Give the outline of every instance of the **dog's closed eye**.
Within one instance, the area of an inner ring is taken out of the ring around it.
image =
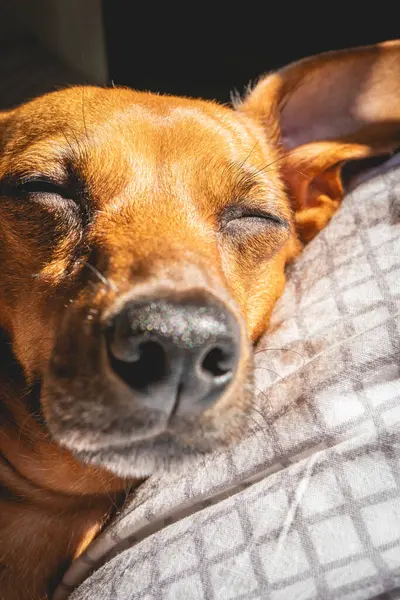
[[[49,196],[47,195],[57,196],[61,199],[71,200],[77,195],[69,186],[49,178],[41,177],[24,177],[20,178],[14,177],[9,177],[1,183],[1,187],[0,187],[2,195],[13,197],[26,198],[37,196]]]
[[[46,210],[67,212],[79,216],[82,221],[82,225],[86,226],[90,222],[91,216],[91,206],[85,184],[81,179],[74,175],[56,178],[44,175],[32,175],[8,174],[0,183],[0,197],[6,198],[12,200],[22,201],[24,206],[31,206],[32,210],[36,207]]]
[[[68,190],[62,185],[49,179],[36,178],[19,181],[14,187],[15,191],[21,195],[42,194],[48,194],[57,195],[63,197],[71,195],[69,190]]]
[[[287,240],[290,234],[290,227],[288,222],[283,218],[273,213],[262,210],[256,207],[242,205],[240,206],[236,205],[227,207],[220,216],[220,232],[224,240],[229,242],[238,250],[240,254],[248,259],[252,258],[258,261],[269,257],[281,248]]]
[[[228,206],[223,212],[220,218],[220,223],[222,228],[242,226],[256,226],[260,225],[266,227],[276,226],[288,229],[289,225],[287,221],[278,215],[248,206]]]

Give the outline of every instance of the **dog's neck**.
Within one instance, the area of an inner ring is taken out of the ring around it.
[[[127,483],[96,467],[81,464],[66,450],[60,448],[37,417],[37,399],[34,395],[38,390],[28,390],[22,371],[10,353],[8,344],[0,344],[0,588],[5,598],[44,597],[56,584],[69,562],[81,554],[99,531],[118,505],[123,502]],[[32,556],[36,561],[36,568],[32,569]],[[21,544],[21,538],[27,541]],[[14,570],[18,564],[18,573]]]
[[[40,399],[40,386],[28,387],[21,368],[9,350],[10,346],[2,334],[0,344],[0,454],[2,461],[1,474],[9,473],[8,477],[0,477],[3,487],[9,479],[10,490],[14,486],[45,492],[46,497],[53,494],[76,496],[86,496],[105,495],[123,490],[126,484],[115,476],[99,468],[79,463],[68,450],[62,448],[54,441],[41,420],[39,411]]]
[[[120,479],[102,469],[78,462],[69,451],[60,447],[52,438],[41,421],[39,411],[40,400],[38,396],[40,392],[39,385],[28,389],[22,370],[8,349],[9,345],[3,339],[3,343],[0,342],[0,452],[13,474],[14,479],[36,488],[46,490],[46,493],[61,494],[76,496],[101,495],[121,491],[125,485]]]
[[[1,477],[3,485],[7,479],[11,488],[18,479],[18,487],[24,482],[24,487],[28,486],[46,491],[46,495],[53,494],[60,494],[74,496],[83,496],[104,495],[124,490],[124,482],[113,475],[99,468],[79,463],[68,450],[62,449],[50,436],[30,412],[23,399],[14,398],[11,403],[9,395],[6,399],[6,408],[3,412],[0,428],[0,453],[7,464],[10,477]],[[5,403],[4,392],[0,389],[1,403]]]

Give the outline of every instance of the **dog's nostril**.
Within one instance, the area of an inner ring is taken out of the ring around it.
[[[215,347],[209,350],[203,359],[201,365],[203,371],[207,372],[207,374],[211,374],[214,378],[222,376],[232,372],[233,364],[233,356],[226,350],[220,347]]]
[[[133,399],[134,404],[152,406],[175,418],[186,417],[192,418],[206,410],[220,398],[233,380],[239,364],[241,345],[241,337],[239,324],[227,308],[212,297],[197,298],[191,296],[187,298],[133,301],[128,301],[113,318],[105,332],[108,363],[114,374],[134,392]]]
[[[123,360],[117,358],[111,353],[110,359],[113,370],[132,388],[136,390],[144,389],[150,385],[161,381],[166,377],[167,371],[167,363],[165,350],[160,343],[153,341],[142,341],[136,345],[130,356]]]

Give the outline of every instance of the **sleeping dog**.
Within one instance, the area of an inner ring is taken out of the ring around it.
[[[85,549],[129,489],[140,479],[236,441],[244,434],[252,404],[252,346],[267,326],[274,305],[285,287],[285,265],[328,223],[343,197],[342,167],[346,162],[387,154],[400,146],[400,42],[399,41],[309,58],[263,78],[234,108],[199,100],[163,96],[117,88],[76,87],[49,94],[0,115],[0,328],[1,332],[0,403],[0,595],[3,600],[41,599],[48,597],[68,564]]]

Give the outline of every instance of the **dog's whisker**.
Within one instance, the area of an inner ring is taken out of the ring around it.
[[[82,85],[82,116],[86,139],[89,140],[89,138],[86,121],[85,108],[85,89]]]
[[[270,372],[275,375],[277,375],[275,376],[281,380],[284,378],[277,373],[277,372],[272,369],[262,366],[255,366],[254,369],[266,370],[266,371]]]
[[[290,352],[297,355],[301,358],[303,362],[303,366],[304,366],[306,362],[306,357],[305,359],[304,355],[297,351],[290,348],[268,347],[270,348],[264,348],[260,350],[258,350],[253,354],[256,355],[261,354],[265,352],[274,351],[279,352],[277,351],[286,352]]]
[[[93,272],[102,283],[113,291],[116,292],[118,291],[118,287],[116,286],[114,282],[113,282],[102,274],[95,266],[88,262],[84,262],[82,266],[86,267]]]
[[[76,154],[74,148],[66,134],[64,130],[65,129],[61,129],[61,132],[65,140],[71,151],[72,155]]]
[[[255,386],[254,385],[254,389],[257,393],[257,395],[253,400],[253,401],[251,405],[251,409],[255,410],[256,412],[260,412],[260,414],[267,424],[266,416],[262,413],[261,413],[259,408],[257,408],[257,397],[260,396],[264,399],[265,403],[265,406],[270,406],[270,401],[268,396],[266,392],[261,390]],[[270,428],[270,426],[268,423],[268,427]]]
[[[281,162],[294,154],[301,152],[301,150],[294,150],[284,154],[277,159],[273,161],[261,166],[262,167],[255,168],[255,172],[259,175],[279,169],[280,165],[277,164]],[[291,167],[291,169],[301,175],[307,179],[311,179],[311,177],[295,168]],[[274,166],[274,170],[270,168]]]
[[[271,429],[271,425],[268,421],[264,414],[258,408],[253,405],[252,404],[251,410],[252,410],[258,414],[261,417],[265,424],[265,427],[266,431],[270,431]],[[261,393],[263,393],[259,391],[261,390],[257,390]]]
[[[256,432],[259,431],[262,433],[266,432],[265,431],[261,425],[255,418],[250,415],[247,415],[247,418],[251,420],[250,421],[256,425],[257,429],[254,433],[258,433]]]
[[[66,135],[65,130],[62,130],[62,133],[71,151],[71,155],[78,164],[83,162],[87,162],[89,158],[88,150],[86,146],[82,144],[76,132],[71,126],[67,124],[66,126],[73,139],[73,145]]]
[[[21,444],[22,442],[22,438],[25,426],[28,424],[31,419],[31,413],[29,413],[26,417],[22,423],[21,427],[19,428],[19,432],[17,444],[17,451],[18,455],[22,455],[20,451]]]
[[[247,162],[251,156],[258,145],[258,142],[256,142],[249,153],[244,160],[240,165],[240,169],[241,167],[242,169]]]
[[[107,488],[107,483],[105,478],[99,471],[99,476],[104,488],[105,494],[110,501],[110,502],[115,510],[118,510],[118,507],[115,501],[112,497],[108,489]]]

